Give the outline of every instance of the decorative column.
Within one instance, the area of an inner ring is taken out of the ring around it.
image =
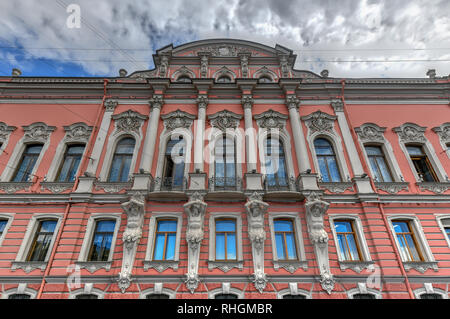
[[[126,228],[123,234],[123,255],[121,272],[119,274],[119,278],[117,279],[118,285],[123,294],[130,285],[132,280],[131,275],[136,253],[137,247],[142,236],[142,231],[145,209],[145,199],[143,195],[138,192],[131,197],[129,201],[121,205],[127,215],[127,223]]]
[[[188,244],[188,270],[185,282],[188,289],[193,293],[198,286],[200,281],[198,277],[198,270],[199,256],[204,233],[203,231],[204,217],[207,205],[203,200],[203,196],[199,192],[195,192],[189,197],[189,202],[184,205],[184,210],[187,215],[188,221],[186,236],[186,240]]]
[[[254,102],[251,95],[247,95],[242,98],[241,102],[244,110],[245,132],[246,157],[247,161],[247,172],[251,173],[252,172],[256,171],[256,142],[254,132],[252,114],[252,107]]]
[[[252,244],[252,250],[254,273],[250,278],[254,284],[255,288],[261,293],[265,288],[268,281],[266,274],[264,272],[264,242],[266,238],[266,233],[264,227],[264,216],[269,205],[262,201],[262,196],[255,191],[248,199],[248,201],[245,206],[246,207],[248,222],[248,230],[249,238]]]
[[[196,190],[206,190],[206,174],[204,171],[204,157],[203,159],[204,143],[205,124],[206,116],[206,108],[208,104],[208,99],[206,94],[200,94],[197,99],[198,109],[198,118],[196,122],[195,138],[194,145],[194,172],[189,173],[190,177],[190,182],[189,189]]]
[[[305,205],[306,211],[306,215],[309,237],[314,247],[317,263],[320,273],[321,278],[320,281],[322,288],[330,294],[334,287],[335,281],[331,272],[329,264],[328,247],[328,242],[329,238],[324,226],[324,216],[330,204],[322,200],[316,192],[312,192],[308,197]]]
[[[98,130],[97,136],[90,158],[88,166],[84,175],[79,178],[79,183],[76,191],[74,192],[81,193],[87,193],[92,192],[93,186],[95,179],[96,172],[108,132],[114,111],[118,104],[118,100],[107,99],[104,103],[105,110],[100,127]]]
[[[210,52],[198,52],[198,56],[200,57],[200,72],[201,78],[207,78],[208,76],[208,65]]]
[[[300,105],[299,99],[294,95],[286,95],[286,104],[288,108],[291,127],[292,129],[299,173],[299,184],[300,190],[318,190],[319,188],[317,182],[317,174],[311,174],[311,167],[309,162],[307,146],[306,147],[305,137],[301,125],[300,118],[298,110]]]
[[[344,111],[344,103],[340,100],[333,100],[331,104],[335,112],[342,135],[344,142],[345,147],[347,151],[352,169],[354,174],[354,178],[353,179],[357,187],[358,193],[373,193],[374,191],[371,186],[369,179],[362,177],[364,173],[365,173],[353,140],[347,121]]]

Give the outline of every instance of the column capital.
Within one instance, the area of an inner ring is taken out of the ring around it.
[[[106,112],[114,112],[114,111],[118,104],[118,101],[116,100],[108,99],[104,101],[104,106],[106,110]]]
[[[200,96],[199,94],[196,100],[197,103],[199,108],[206,108],[209,102],[207,95],[201,94]]]
[[[333,108],[335,112],[343,112],[344,108],[344,105],[342,100],[340,99],[335,99],[331,101],[331,105]]]
[[[241,103],[244,109],[249,108],[251,109],[254,103],[254,101],[252,95],[244,95],[241,100]]]
[[[287,95],[286,98],[286,104],[289,110],[293,108],[298,109],[300,105],[300,100],[295,96],[297,95]]]
[[[162,109],[161,108],[164,103],[163,95],[157,95],[155,94],[150,100],[149,102],[151,106],[152,110],[154,108]]]

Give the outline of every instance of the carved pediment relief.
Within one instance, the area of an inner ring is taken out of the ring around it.
[[[383,143],[384,141],[384,135],[383,135],[386,129],[385,127],[380,127],[377,125],[373,123],[366,123],[355,129],[355,133],[356,132],[363,143],[370,142],[378,142]]]
[[[408,143],[412,142],[421,143],[425,143],[426,141],[424,134],[426,130],[426,127],[422,127],[416,124],[412,123],[406,123],[398,127],[393,128],[393,131],[397,133],[399,135],[400,139],[403,143]]]
[[[46,124],[42,122],[37,122],[27,126],[22,126],[25,132],[24,137],[24,143],[33,142],[40,142],[45,143],[49,137],[51,133],[55,130],[55,126],[49,126]]]
[[[238,127],[239,125],[240,120],[242,117],[242,115],[239,115],[227,110],[223,110],[223,111],[218,112],[208,117],[210,121],[212,126],[221,130],[224,131],[227,129],[234,129]]]
[[[442,126],[435,127],[434,126],[433,131],[437,133],[439,136],[442,142],[445,143],[445,144],[450,142],[450,123],[448,122],[441,125]]]
[[[193,122],[195,118],[195,116],[185,112],[178,109],[178,110],[175,111],[165,115],[160,116],[164,122],[164,125],[166,129],[171,131],[172,130],[179,128],[184,128],[189,129]]]
[[[12,126],[8,126],[8,125],[2,122],[0,122],[0,142],[5,142],[9,136],[16,128],[17,127]]]
[[[183,76],[187,76],[192,79],[193,78],[195,78],[195,73],[191,70],[185,66],[182,66],[174,72],[172,76],[172,80],[176,81],[179,77]]]
[[[78,142],[87,143],[91,134],[93,127],[88,125],[84,123],[78,122],[80,123],[75,123],[69,126],[64,126],[65,132],[66,130],[66,134],[65,138],[66,142]]]
[[[112,117],[115,121],[116,131],[121,132],[127,132],[129,133],[134,132],[138,134],[143,123],[148,117],[136,112],[132,110],[129,110],[113,116]]]
[[[282,129],[285,127],[286,121],[288,118],[288,116],[278,112],[271,109],[265,112],[254,116],[255,120],[256,120],[259,127],[262,128],[272,129],[275,128]]]
[[[302,117],[309,129],[309,133],[312,134],[316,132],[322,133],[327,132],[333,134],[334,126],[334,122],[337,117],[328,114],[320,111],[317,111],[313,113]]]

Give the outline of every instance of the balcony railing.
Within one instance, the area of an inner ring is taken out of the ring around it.
[[[242,179],[239,177],[212,177],[208,179],[209,191],[241,191],[242,189]]]
[[[266,192],[281,191],[295,191],[297,190],[296,179],[293,177],[291,177],[286,180],[278,180],[272,177],[265,175],[263,180],[264,188]]]
[[[154,179],[154,191],[185,191],[187,188],[187,180],[184,176],[182,179],[175,179],[172,177],[159,177]]]

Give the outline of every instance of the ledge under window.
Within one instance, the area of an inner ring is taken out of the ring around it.
[[[21,269],[28,273],[36,269],[40,269],[41,271],[45,270],[47,266],[47,262],[45,261],[27,261],[23,262],[17,261],[13,261],[12,264],[12,271],[14,271],[18,269]]]
[[[208,263],[208,269],[211,270],[215,268],[218,268],[224,272],[228,272],[230,270],[234,268],[237,268],[241,270],[243,269],[243,261],[217,261],[209,260]]]
[[[178,261],[170,260],[165,260],[161,261],[145,261],[143,262],[144,266],[144,270],[146,271],[150,268],[152,268],[158,271],[158,272],[162,272],[169,268],[171,268],[175,271],[177,271],[179,262]]]
[[[359,273],[364,269],[370,269],[374,263],[373,261],[339,261],[341,271],[342,270],[343,271],[347,269],[351,269],[356,272]]]
[[[392,194],[395,194],[403,190],[408,191],[408,187],[409,183],[407,182],[375,182],[375,187],[379,190]]]
[[[112,262],[110,261],[89,261],[83,262],[77,261],[75,264],[79,266],[81,268],[87,269],[90,273],[93,273],[98,270],[103,268],[104,269],[108,271],[110,270]]]
[[[32,182],[0,182],[0,189],[9,194],[15,193],[18,191],[23,190],[27,190],[32,186]]]
[[[418,262],[408,261],[409,262],[404,261],[403,264],[406,271],[409,271],[410,269],[414,269],[422,273],[429,269],[433,269],[434,271],[438,271],[438,262],[434,261],[422,261]]]
[[[131,189],[133,183],[132,181],[126,182],[100,182],[96,181],[95,186],[97,190],[102,189],[106,192],[109,193],[117,193],[123,190],[127,190]]]
[[[346,191],[347,190],[354,191],[353,184],[352,182],[319,182],[318,184],[320,188],[327,190],[332,193],[342,193]]]
[[[421,191],[427,190],[432,192],[436,194],[440,194],[450,189],[450,182],[420,182],[416,183],[419,187]]]
[[[60,193],[67,190],[71,190],[73,188],[74,184],[74,182],[41,182],[41,184],[40,184],[42,189],[46,189],[52,192],[53,193]]]
[[[277,272],[280,268],[284,268],[287,272],[293,273],[300,268],[301,268],[306,271],[308,268],[308,262],[306,261],[300,261],[296,260],[288,261],[284,261],[276,260],[278,261],[273,261],[274,267],[274,268]]]

